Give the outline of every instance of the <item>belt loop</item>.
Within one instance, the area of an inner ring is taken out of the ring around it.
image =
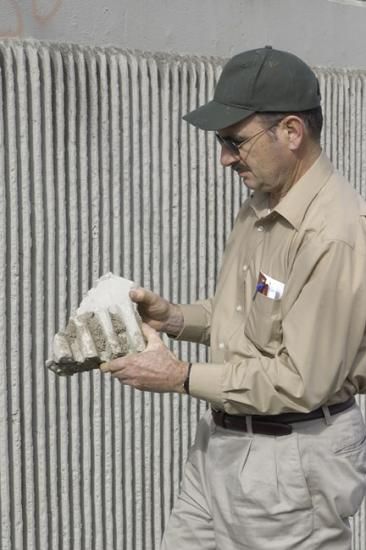
[[[331,425],[333,422],[332,423],[332,418],[330,413],[329,408],[328,406],[322,406],[322,409],[325,421],[327,425]]]
[[[248,434],[253,435],[252,417],[250,416],[245,416],[246,428]]]
[[[224,411],[218,410],[213,409],[212,413],[215,417],[215,423],[219,425],[221,427],[225,428],[224,417]]]

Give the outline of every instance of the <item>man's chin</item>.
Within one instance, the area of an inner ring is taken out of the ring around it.
[[[251,172],[241,172],[239,175],[243,182],[248,188],[252,189],[256,189],[257,185],[256,186],[256,181]]]

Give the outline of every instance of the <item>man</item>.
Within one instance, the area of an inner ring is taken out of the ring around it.
[[[225,65],[212,101],[187,115],[184,119],[204,130],[215,131],[221,147],[221,164],[236,171],[253,193],[242,206],[226,248],[215,296],[195,304],[178,306],[143,288],[131,293],[145,322],[146,352],[113,361],[103,370],[140,390],[183,392],[208,401],[212,406],[199,424],[196,440],[188,459],[180,495],[162,542],[163,550],[266,550],[343,550],[352,548],[349,518],[358,510],[366,490],[366,431],[354,394],[366,392],[366,205],[334,168],[319,147],[322,118],[318,80],[309,67],[296,56],[267,47],[238,54]],[[188,364],[177,359],[164,345],[155,331],[163,331],[177,338],[211,345],[211,362]]]

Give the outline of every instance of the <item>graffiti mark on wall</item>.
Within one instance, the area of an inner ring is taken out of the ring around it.
[[[0,38],[11,38],[21,36],[24,30],[24,21],[26,13],[26,9],[24,6],[25,1],[21,7],[17,0],[5,0],[1,3],[6,5],[2,9],[2,15],[1,20],[8,23],[0,23]],[[54,17],[59,10],[63,0],[32,0],[31,15],[34,20],[41,24],[46,24]]]
[[[61,5],[63,0],[45,1],[42,2],[38,0],[32,0],[32,15],[37,21],[41,23],[45,23],[52,19],[59,9]]]

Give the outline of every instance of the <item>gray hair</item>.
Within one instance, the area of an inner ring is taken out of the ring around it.
[[[321,107],[317,107],[311,110],[296,112],[270,112],[256,113],[257,117],[267,125],[269,126],[274,125],[282,119],[287,116],[293,115],[298,117],[303,120],[304,124],[308,131],[311,138],[315,141],[319,143],[323,124],[323,116]]]

